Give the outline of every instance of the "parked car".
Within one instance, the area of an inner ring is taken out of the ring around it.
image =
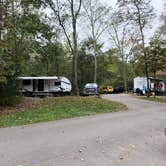
[[[123,93],[125,90],[123,86],[118,86],[120,87],[115,87],[114,89],[114,93]]]
[[[105,93],[106,94],[113,93],[114,90],[112,86],[104,86],[100,88],[100,93]]]
[[[98,85],[95,83],[88,83],[84,86],[83,95],[87,96],[88,95],[98,95],[99,94],[98,89]]]

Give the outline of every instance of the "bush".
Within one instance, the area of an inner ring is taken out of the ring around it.
[[[14,78],[6,78],[7,81],[4,83],[0,82],[0,106],[13,106],[18,102],[20,98],[20,94],[18,92],[18,86],[19,88],[17,80]]]

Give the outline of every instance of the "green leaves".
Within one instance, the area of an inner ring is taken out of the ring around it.
[[[27,7],[33,6],[33,7],[38,9],[42,6],[46,7],[45,6],[45,0],[21,0],[21,6],[24,8],[29,8]]]

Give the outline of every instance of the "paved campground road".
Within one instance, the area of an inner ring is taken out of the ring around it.
[[[156,103],[144,100],[138,99],[137,98],[122,94],[116,95],[104,95],[103,98],[115,100],[124,103],[129,107],[128,111],[124,111],[93,116],[80,118],[76,118],[45,123],[40,123],[27,126],[14,127],[10,128],[4,128],[0,129],[0,166],[77,166],[152,166],[166,166],[166,136],[164,136],[164,128],[166,125],[166,104],[162,103]]]

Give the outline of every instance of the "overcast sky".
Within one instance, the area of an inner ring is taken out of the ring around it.
[[[160,13],[163,8],[164,1],[165,3],[166,1],[166,0],[152,0],[152,4],[157,12],[158,13]],[[116,4],[117,0],[100,0],[101,2],[105,2],[112,6],[114,6]]]
[[[166,3],[166,0],[152,0],[152,4],[155,10],[155,12],[157,15],[156,19],[157,21],[159,17],[162,11],[163,11],[164,3]],[[118,0],[100,0],[101,2],[105,2],[112,6],[112,7],[115,6],[115,5],[117,1]]]
[[[153,28],[148,30],[148,28],[145,33],[146,37],[146,41],[150,40],[148,39],[151,38],[154,32],[157,28],[158,26],[159,28],[159,18],[162,12],[163,12],[164,4],[165,2],[166,4],[166,0],[152,0],[152,4],[155,10],[155,12],[157,16],[154,20],[154,23],[153,21],[152,26]],[[105,2],[111,6],[114,7],[117,1],[118,0],[100,0],[101,2]],[[109,41],[106,41],[104,46],[104,50],[108,49],[110,46],[108,45],[110,45]]]

